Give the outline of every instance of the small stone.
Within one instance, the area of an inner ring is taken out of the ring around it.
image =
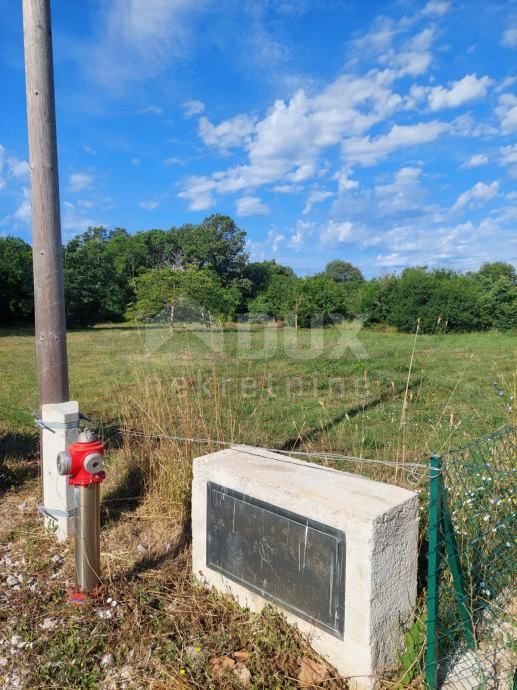
[[[5,657],[0,657],[0,667],[5,667],[8,663],[8,659]]]
[[[236,665],[236,661],[226,656],[222,656],[211,660],[211,669],[214,676],[218,678],[224,675],[228,670],[233,669]]]
[[[12,647],[16,647],[21,640],[21,637],[18,635],[13,635],[11,638],[10,643]]]
[[[241,662],[237,662],[237,663],[234,669],[234,673],[240,683],[244,686],[248,686],[251,682],[251,673],[249,669]]]
[[[132,671],[132,667],[128,665],[124,665],[120,670],[120,676],[122,680],[129,680],[131,679]]]
[[[250,658],[250,653],[246,651],[237,651],[233,653],[234,658],[238,661],[245,661]]]
[[[99,610],[97,613],[98,617],[102,619],[109,619],[113,617],[113,612],[109,609],[105,610]]]
[[[63,563],[63,559],[61,555],[57,554],[51,558],[51,561],[56,567],[61,565]]]
[[[136,546],[138,552],[143,555],[147,553],[148,552],[148,548],[146,544],[141,543]]]
[[[100,664],[101,667],[104,668],[112,667],[115,663],[115,659],[113,654],[109,653],[102,657]]]
[[[23,512],[28,508],[28,504],[26,500],[25,500],[17,506],[18,510],[19,510],[22,512]]]
[[[18,578],[12,575],[9,575],[7,578],[6,582],[9,587],[14,587],[20,584]]]
[[[43,622],[39,626],[42,631],[47,631],[49,632],[54,630],[57,626],[57,620],[53,618],[45,618]]]
[[[117,605],[117,601],[116,600],[112,600],[111,602],[111,606],[114,607],[118,606]]]

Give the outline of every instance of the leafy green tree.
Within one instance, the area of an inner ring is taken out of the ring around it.
[[[249,280],[249,288],[246,295],[247,299],[251,300],[266,289],[274,276],[278,276],[295,277],[294,271],[289,267],[278,264],[274,259],[266,261],[248,263],[243,269],[243,278]]]
[[[327,277],[337,282],[357,282],[359,283],[364,282],[364,277],[360,269],[349,262],[338,259],[328,262],[325,268],[324,273]]]
[[[246,233],[238,227],[229,216],[215,214],[205,219],[198,225],[187,224],[171,231],[178,245],[181,266],[191,266],[201,269],[210,269],[216,274],[224,285],[229,285],[236,278],[241,277],[244,268],[248,257],[244,250]]]
[[[153,229],[137,233],[136,234],[144,244],[146,251],[146,269],[153,268],[160,268],[164,267],[177,268],[183,266],[183,259],[177,235],[178,229],[174,227],[169,230]]]
[[[107,235],[106,242],[106,250],[113,263],[117,283],[122,294],[125,306],[134,300],[135,294],[135,278],[150,267],[150,256],[142,232],[131,235],[124,229],[116,228]]]
[[[484,310],[486,318],[490,325],[501,330],[509,330],[517,328],[517,274],[514,267],[510,264],[502,262],[496,262],[483,264],[478,273],[472,276],[481,289]]]
[[[250,303],[249,310],[251,314],[265,314],[277,320],[290,321],[297,327],[306,327],[327,325],[349,317],[346,292],[343,286],[322,275],[302,279],[294,277],[277,275],[270,280],[267,288]]]
[[[294,276],[276,274],[269,279],[266,289],[261,292],[249,305],[249,312],[256,318],[260,316],[272,317],[276,321],[286,321],[292,317],[294,321],[294,325],[297,326],[301,299],[301,280]]]
[[[369,321],[389,324],[404,332],[414,332],[419,321],[421,332],[432,333],[438,330],[459,331],[478,330],[486,328],[488,324],[483,312],[482,294],[479,288],[471,278],[445,269],[440,269],[430,272],[424,267],[404,269],[400,277],[394,277],[373,283],[374,287],[368,287],[363,294],[363,307],[370,316]],[[375,315],[372,319],[371,310]]]
[[[301,283],[301,299],[298,322],[301,327],[325,326],[352,317],[347,300],[347,292],[344,284],[336,282],[324,275],[319,275],[303,279]]]
[[[32,261],[32,248],[20,238],[9,236],[0,238],[0,323],[30,320],[33,314],[33,284]]]
[[[384,276],[366,282],[362,285],[359,294],[359,310],[365,319],[367,324],[389,324],[391,313],[394,303],[398,280],[397,276]]]
[[[119,281],[114,258],[107,248],[111,233],[103,227],[89,228],[85,233],[74,238],[67,243],[64,250],[64,277],[67,320],[70,325],[89,325],[105,321],[117,321],[122,319],[125,311],[125,292]]]
[[[127,315],[141,321],[150,320],[165,314],[171,330],[178,315],[188,319],[203,318],[206,313],[209,318],[228,319],[233,315],[241,295],[233,288],[225,288],[214,274],[207,270],[199,270],[191,267],[186,269],[157,268],[147,271],[136,279],[136,301],[129,309]]]

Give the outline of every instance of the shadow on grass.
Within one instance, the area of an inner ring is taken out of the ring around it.
[[[111,524],[119,520],[124,513],[135,511],[143,501],[145,494],[145,489],[147,481],[147,474],[142,467],[136,466],[131,466],[124,474],[119,484],[108,492],[102,499],[101,504],[101,521],[102,525]]]
[[[365,405],[359,405],[344,411],[325,424],[314,428],[304,434],[287,440],[280,448],[280,450],[288,451],[298,449],[305,442],[315,440],[324,433],[332,429],[345,419],[351,419],[372,409],[387,401],[392,399],[406,391],[406,385],[396,390],[389,390],[369,402]],[[420,378],[409,384],[408,390],[412,390],[419,387],[423,380]]]
[[[38,434],[8,431],[0,433],[0,496],[7,491],[21,486],[27,481],[37,476],[39,467],[38,459],[39,453],[39,439]]]
[[[165,550],[162,553],[149,558],[144,558],[136,563],[129,572],[124,575],[124,579],[134,580],[147,571],[159,568],[165,563],[169,561],[173,561],[180,556],[183,552],[192,543],[192,534],[190,514],[192,509],[189,506],[185,514],[187,516],[183,523],[181,532],[176,542],[171,549]]]

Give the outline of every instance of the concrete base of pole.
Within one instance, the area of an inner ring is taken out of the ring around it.
[[[88,486],[75,487],[77,494],[77,504],[75,518],[75,541],[76,588],[80,592],[88,592],[100,585],[100,484],[93,483]]]
[[[62,541],[74,535],[74,503],[73,488],[69,484],[68,477],[59,475],[57,469],[57,456],[59,452],[67,450],[70,445],[76,441],[79,429],[79,404],[75,401],[42,405],[42,421],[44,425],[42,432],[42,451],[43,505],[39,508],[44,517],[46,529],[54,530],[58,539]]]

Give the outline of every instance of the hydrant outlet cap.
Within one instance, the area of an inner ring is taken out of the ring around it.
[[[91,474],[95,474],[103,470],[104,466],[104,460],[103,456],[99,453],[90,453],[84,458],[83,465],[84,470]]]
[[[70,453],[67,451],[60,451],[57,456],[57,468],[58,474],[62,476],[66,476],[71,474],[71,467],[72,465]]]
[[[89,443],[94,442],[98,440],[95,432],[87,428],[86,428],[78,435],[77,442],[80,443]]]

